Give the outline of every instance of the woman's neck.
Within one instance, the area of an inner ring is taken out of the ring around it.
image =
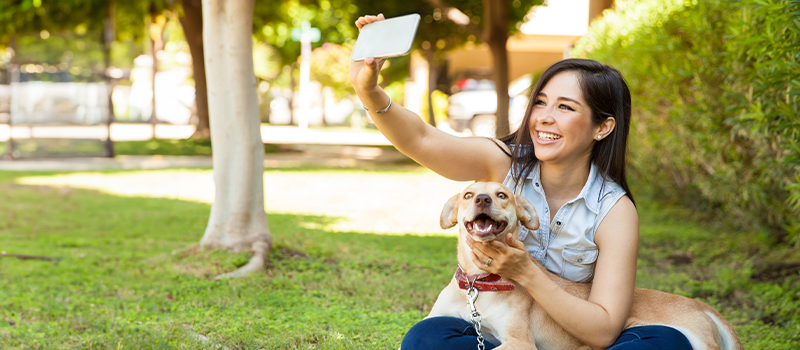
[[[569,163],[561,163],[557,164],[540,162],[540,177],[543,188],[548,197],[557,200],[569,200],[577,197],[580,192],[586,184],[590,171],[591,166],[587,159],[586,163],[582,161]]]

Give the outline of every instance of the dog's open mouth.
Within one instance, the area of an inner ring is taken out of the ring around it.
[[[473,235],[482,238],[487,238],[498,234],[504,231],[508,223],[504,221],[496,221],[486,214],[482,213],[476,216],[473,221],[466,221],[465,225],[468,232]]]

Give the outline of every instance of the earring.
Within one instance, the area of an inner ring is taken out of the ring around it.
[[[596,139],[599,140],[603,139],[602,138],[602,135],[596,135]]]

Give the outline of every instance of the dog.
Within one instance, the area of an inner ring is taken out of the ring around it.
[[[481,315],[482,333],[486,339],[496,344],[502,343],[497,349],[590,349],[587,345],[563,330],[536,302],[528,292],[511,281],[496,275],[489,275],[471,261],[471,250],[466,242],[467,235],[478,241],[498,240],[504,242],[509,231],[514,239],[518,239],[521,225],[531,230],[538,230],[539,222],[538,216],[532,204],[500,183],[486,182],[476,182],[448,200],[441,214],[440,223],[443,230],[459,225],[458,250],[458,268],[452,280],[440,294],[427,317],[448,316],[471,320],[471,314],[466,290],[470,281],[483,281],[479,298],[474,299],[475,307]],[[626,329],[636,326],[661,325],[672,327],[685,335],[695,350],[715,350],[744,349],[732,325],[722,315],[701,301],[655,290],[637,288],[634,293],[633,305],[625,325]],[[577,283],[561,278],[547,270],[532,257],[532,261],[558,285],[571,294],[584,299],[588,298],[592,283]]]

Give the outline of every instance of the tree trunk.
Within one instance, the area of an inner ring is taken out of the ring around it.
[[[492,53],[494,69],[494,79],[496,88],[497,96],[496,129],[496,137],[502,137],[510,134],[510,127],[508,118],[509,104],[509,100],[508,89],[509,85],[508,70],[508,56],[506,47],[508,38],[508,3],[504,1],[484,0],[484,7],[486,23],[484,28],[485,36],[484,40],[489,44]]]
[[[151,66],[152,74],[151,80],[152,100],[151,99],[152,106],[150,120],[152,126],[153,134],[152,138],[156,139],[156,126],[158,122],[156,111],[156,77],[158,68],[157,52],[159,48],[157,43],[161,41],[162,32],[155,33],[153,26],[158,26],[156,18],[158,14],[155,3],[150,3],[150,17],[151,23],[148,29],[151,45],[152,67]]]
[[[18,54],[16,42],[16,36],[12,34],[8,43],[8,48],[11,49],[11,57],[7,68],[9,85],[19,81],[19,67],[16,63],[17,61],[16,57]],[[5,149],[6,153],[4,158],[10,160],[14,158],[14,144],[13,133],[6,143]],[[13,120],[9,115],[8,124],[9,129],[13,126]]]
[[[436,124],[432,96],[433,91],[436,89],[436,83],[438,79],[438,68],[435,62],[435,52],[432,50],[423,50],[423,53],[429,65],[428,78],[429,76],[428,83],[427,95],[428,107],[428,123],[436,128]]]
[[[294,101],[295,95],[295,90],[297,85],[294,77],[294,73],[296,66],[296,61],[290,65],[290,69],[289,73],[290,77],[290,96],[288,99],[289,109],[291,118],[290,119],[290,126],[297,120],[295,114],[295,105]]]
[[[187,41],[192,58],[193,75],[195,83],[195,99],[198,122],[197,128],[193,138],[209,139],[210,135],[210,130],[205,69],[203,49],[203,38],[202,33],[203,29],[202,6],[201,0],[181,0],[184,15],[179,18]]]
[[[251,249],[255,254],[248,264],[237,270],[219,277],[238,277],[250,272],[261,271],[267,254],[271,246],[271,238],[264,207],[263,168],[264,147],[260,136],[260,121],[256,89],[257,83],[253,68],[252,39],[252,28],[254,0],[202,0],[204,48],[210,49],[204,54],[206,71],[213,157],[214,180],[216,187],[208,225],[200,246],[225,248],[237,251],[245,249]]]
[[[108,16],[105,21],[103,41],[104,67],[105,69],[104,79],[107,87],[108,111],[109,114],[106,123],[108,134],[107,138],[104,143],[106,154],[107,157],[112,158],[115,156],[113,142],[111,139],[111,125],[114,121],[115,116],[114,111],[114,107],[112,95],[115,84],[109,75],[111,46],[115,38],[115,0],[108,1]]]

